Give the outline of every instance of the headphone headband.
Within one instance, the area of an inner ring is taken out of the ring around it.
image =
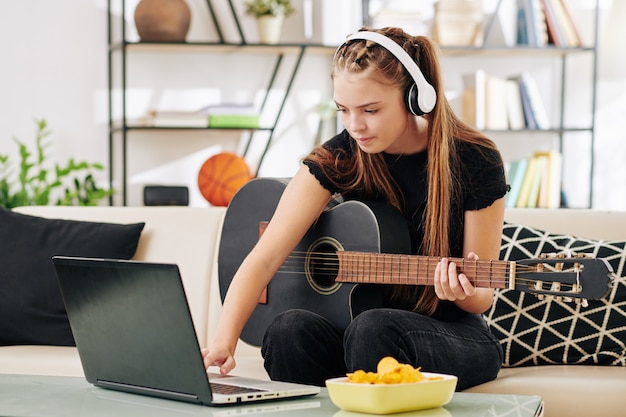
[[[370,40],[382,46],[395,56],[402,64],[411,76],[417,87],[417,100],[419,108],[423,113],[428,113],[434,108],[436,101],[436,93],[434,88],[427,81],[419,68],[415,62],[403,48],[397,43],[391,39],[379,33],[371,31],[359,31],[348,36],[344,44],[340,45],[337,51],[348,41],[357,39],[364,40]]]

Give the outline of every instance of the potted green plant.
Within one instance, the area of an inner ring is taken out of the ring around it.
[[[103,199],[113,195],[113,190],[99,187],[94,180],[94,171],[105,169],[101,164],[75,160],[71,157],[65,165],[55,164],[52,170],[45,151],[47,144],[45,140],[51,133],[45,120],[35,120],[37,126],[34,151],[30,150],[26,144],[16,138],[14,140],[19,148],[19,165],[16,171],[8,155],[0,153],[0,207],[10,208],[27,205],[76,205],[87,206],[96,205]]]
[[[256,18],[259,30],[259,40],[261,43],[274,44],[278,43],[282,29],[283,19],[292,14],[295,10],[290,0],[251,0],[245,3],[247,14]]]

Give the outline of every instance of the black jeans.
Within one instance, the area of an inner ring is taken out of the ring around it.
[[[378,361],[385,356],[392,356],[400,362],[421,367],[421,371],[458,375],[457,391],[495,379],[502,363],[502,348],[490,331],[480,315],[467,314],[460,321],[444,322],[414,312],[392,309],[374,309],[362,313],[355,318],[343,334],[326,319],[314,313],[303,310],[289,310],[276,317],[266,331],[261,350],[269,376],[274,380],[304,383],[323,386],[326,379],[341,376],[356,370],[375,371]]]

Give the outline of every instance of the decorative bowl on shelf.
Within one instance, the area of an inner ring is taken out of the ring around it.
[[[326,385],[331,401],[342,410],[374,414],[388,414],[428,409],[440,407],[448,403],[454,394],[458,378],[452,375],[422,372],[426,380],[419,382],[392,384],[371,384],[348,382],[347,377],[332,378],[326,381]]]
[[[185,0],[140,0],[136,7],[134,14],[135,25],[141,40],[145,42],[184,42],[190,26],[191,18],[191,11]]]

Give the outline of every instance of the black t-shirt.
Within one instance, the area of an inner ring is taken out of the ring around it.
[[[463,227],[464,211],[481,209],[490,206],[493,202],[506,194],[507,188],[502,160],[499,151],[465,142],[457,141],[456,146],[460,163],[456,170],[456,179],[462,182],[460,197],[452,202],[453,206],[450,229],[451,256],[462,257]],[[401,155],[383,154],[390,173],[402,191],[405,203],[404,213],[413,227],[414,251],[420,253],[419,246],[423,237],[423,218],[426,206],[427,188],[427,150],[415,154]],[[344,153],[348,159],[355,153],[357,145],[345,130],[322,145],[333,154]],[[305,164],[322,185],[333,194],[340,192],[330,179],[326,178],[321,168],[310,161],[305,160]],[[343,200],[364,200],[363,196],[356,192],[342,194]]]

